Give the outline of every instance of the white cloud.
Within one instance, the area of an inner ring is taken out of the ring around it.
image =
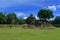
[[[48,6],[48,9],[55,11],[58,9],[56,8],[60,8],[60,5],[51,5],[53,6]]]
[[[39,18],[36,16],[35,17],[38,21]]]
[[[23,17],[23,19],[27,19],[27,17]]]
[[[27,15],[25,13],[21,12],[15,12],[17,16],[18,17]]]
[[[50,6],[48,6],[48,9],[55,11],[56,11],[57,7],[54,5]]]

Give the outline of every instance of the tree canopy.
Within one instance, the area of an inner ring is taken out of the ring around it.
[[[31,15],[26,19],[26,23],[29,24],[34,24],[36,19],[35,20],[35,16],[33,14],[29,14]]]
[[[0,24],[4,24],[6,21],[6,16],[2,13],[4,12],[0,12]]]
[[[7,16],[7,22],[10,24],[14,23],[12,24],[14,24],[17,18],[16,14],[14,13],[9,13]]]
[[[60,16],[56,16],[56,17],[53,23],[56,24],[60,24]]]
[[[41,19],[42,18],[46,20],[47,19],[53,18],[54,16],[53,17],[53,12],[51,10],[47,9],[41,9],[38,13],[39,14],[37,16]]]

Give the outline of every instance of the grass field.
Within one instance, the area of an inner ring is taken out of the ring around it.
[[[57,28],[53,30],[49,30],[39,29],[29,29],[17,28],[10,28],[12,29],[8,28],[0,28],[0,40],[60,40],[60,28]]]

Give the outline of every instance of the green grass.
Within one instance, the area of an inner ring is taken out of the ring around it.
[[[39,29],[29,29],[17,28],[10,28],[12,29],[8,28],[0,28],[0,40],[60,40],[60,28],[57,28],[53,30],[49,30]]]

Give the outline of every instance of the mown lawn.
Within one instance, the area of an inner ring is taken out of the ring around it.
[[[0,28],[0,40],[60,40],[60,28],[57,28],[53,30],[49,30],[39,29],[29,29],[17,28],[10,28],[12,29],[8,28]]]

